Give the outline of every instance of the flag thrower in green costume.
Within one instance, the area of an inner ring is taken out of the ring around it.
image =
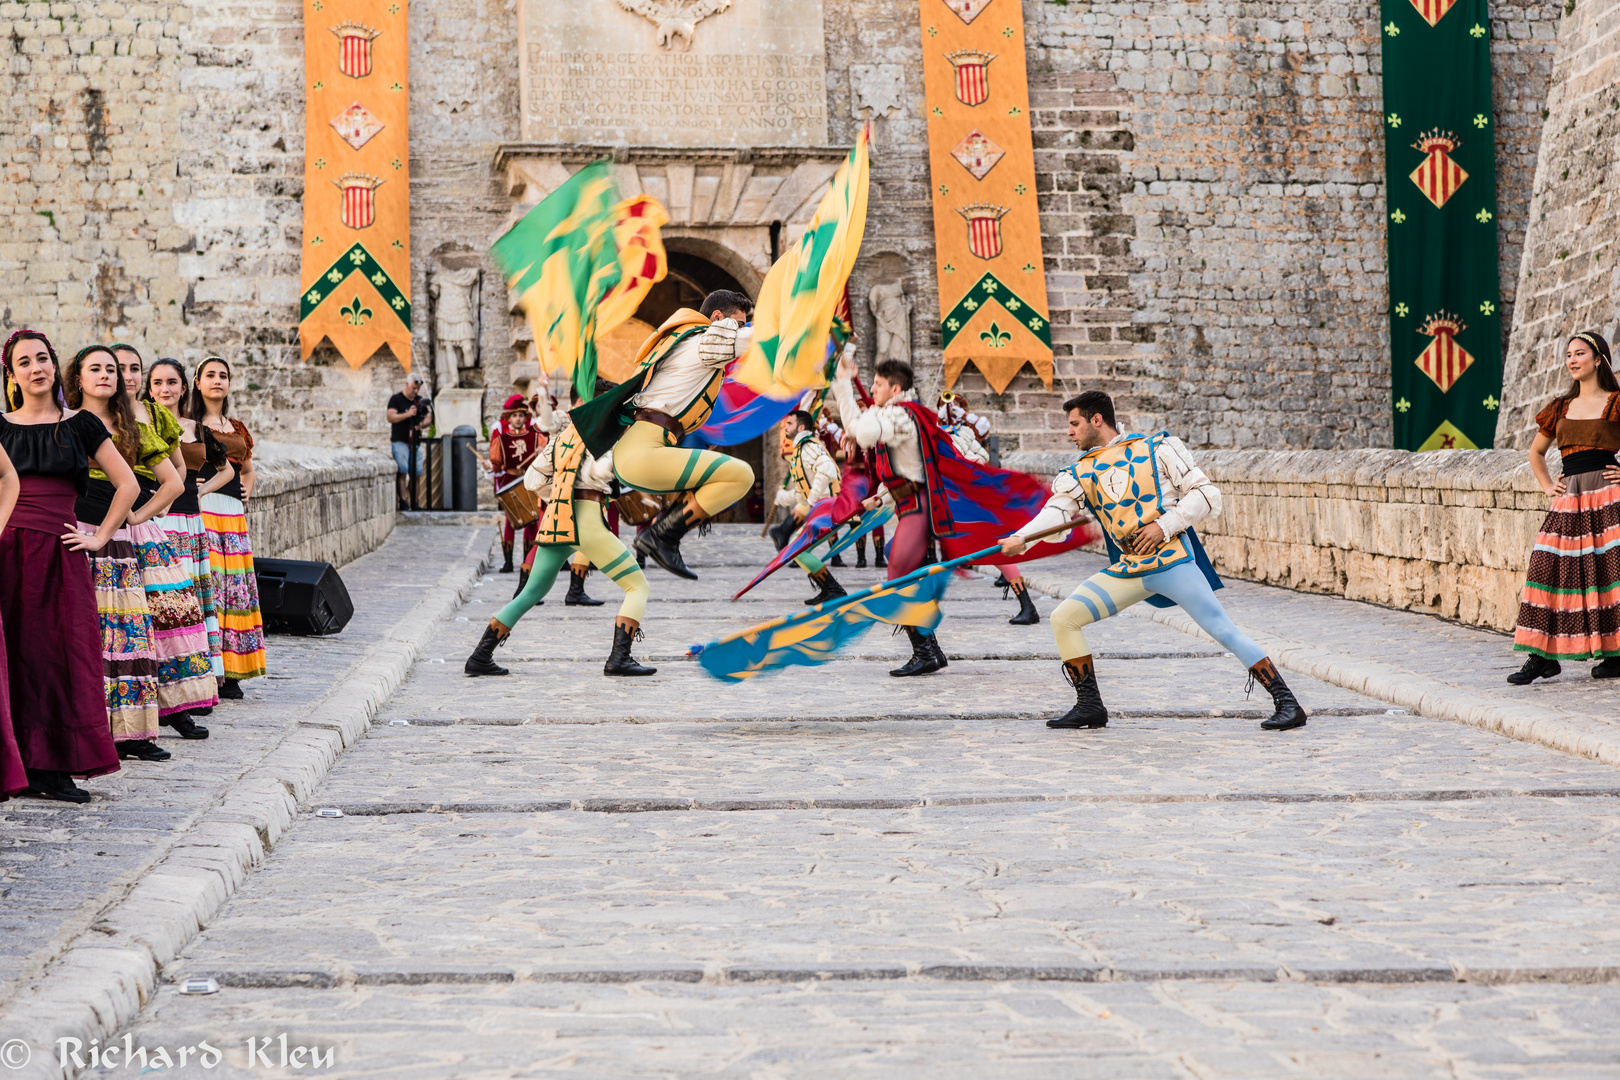
[[[1381,15],[1393,445],[1412,450],[1489,447],[1493,444],[1503,375],[1494,168],[1495,138],[1490,75],[1490,16],[1484,0],[1381,0]]]

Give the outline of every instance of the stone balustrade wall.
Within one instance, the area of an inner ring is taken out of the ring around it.
[[[1224,506],[1218,518],[1199,524],[1198,531],[1218,571],[1225,575],[1431,614],[1507,631],[1513,627],[1531,545],[1548,507],[1522,452],[1502,450],[1441,451],[1422,454],[1390,450],[1308,451],[1215,450],[1196,453],[1201,466],[1222,491]],[[1074,455],[1009,454],[1005,464],[1049,477]]]
[[[326,561],[341,566],[378,547],[395,525],[395,466],[389,455],[376,451],[334,450],[308,446],[264,442],[257,445],[254,458],[255,485],[247,505],[250,536],[256,556]]]

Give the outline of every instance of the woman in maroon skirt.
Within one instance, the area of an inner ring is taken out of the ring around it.
[[[0,802],[28,788],[25,770],[18,751],[9,708],[9,695],[5,693],[6,663],[3,632],[0,632]],[[0,448],[0,533],[2,535],[16,504],[20,488],[19,480],[8,456]]]
[[[0,617],[10,662],[7,673],[14,729],[30,793],[76,803],[88,802],[90,794],[72,783],[72,776],[96,776],[120,768],[109,725],[101,657],[101,635],[87,551],[100,551],[123,523],[139,490],[134,476],[96,416],[67,410],[55,354],[44,334],[25,330],[12,334],[1,351],[11,412],[0,418],[0,443],[20,476],[18,504],[0,538]],[[73,527],[75,499],[86,490],[91,460],[105,472],[117,490],[110,509],[94,535],[81,534]]]

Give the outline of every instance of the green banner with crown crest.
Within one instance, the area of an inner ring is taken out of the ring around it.
[[[1502,334],[1499,291],[1489,17],[1486,0],[1381,0],[1383,117],[1386,166],[1386,195],[1393,446],[1413,450],[1489,447],[1493,444],[1502,378]]]

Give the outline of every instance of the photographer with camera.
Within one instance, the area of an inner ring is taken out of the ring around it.
[[[387,419],[391,427],[391,451],[397,467],[396,489],[399,511],[409,507],[409,484],[414,477],[425,475],[425,451],[420,442],[423,433],[432,423],[431,400],[420,392],[425,381],[420,374],[411,373],[406,376],[403,391],[392,395],[387,404]],[[413,455],[415,470],[411,468]]]

